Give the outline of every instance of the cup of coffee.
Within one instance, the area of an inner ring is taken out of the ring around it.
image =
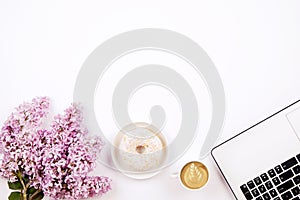
[[[183,166],[179,174],[178,173],[174,176],[178,178],[179,178],[182,185],[185,188],[192,191],[201,189],[202,188],[206,185],[209,179],[209,173],[207,167],[202,163],[198,161],[191,161]]]

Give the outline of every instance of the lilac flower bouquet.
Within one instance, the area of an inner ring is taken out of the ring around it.
[[[111,189],[111,181],[109,178],[100,176],[87,176],[94,169],[97,155],[101,150],[103,146],[103,142],[98,137],[88,138],[87,129],[82,127],[82,113],[78,105],[73,104],[65,111],[63,115],[57,115],[54,119],[49,130],[42,128],[42,123],[49,111],[49,98],[43,97],[34,99],[29,103],[24,103],[15,109],[17,110],[10,115],[1,130],[0,135],[0,153],[3,154],[3,158],[0,162],[0,176],[9,179],[8,185],[10,189],[14,190],[7,199],[12,200],[39,200],[48,195],[52,199],[81,199],[103,194],[107,192]]]

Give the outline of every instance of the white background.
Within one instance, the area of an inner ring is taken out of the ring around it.
[[[0,0],[0,90],[1,94],[0,115],[0,123],[2,124],[12,109],[24,100],[28,100],[35,96],[46,95],[51,97],[53,101],[53,110],[58,112],[70,104],[72,100],[73,89],[76,77],[82,64],[91,51],[105,40],[117,34],[134,29],[151,27],[170,29],[186,35],[202,46],[214,62],[218,69],[224,84],[227,100],[227,117],[223,133],[220,142],[234,135],[296,100],[300,97],[300,38],[300,1],[281,1],[274,0],[266,1],[243,1],[237,0],[217,1],[187,0],[183,1],[167,0],[145,0],[75,1],[28,1]],[[99,165],[96,171],[100,174],[110,176],[113,180],[113,190],[101,199],[136,199],[193,199],[226,200],[234,199],[210,156],[203,160],[210,170],[210,180],[207,186],[202,191],[193,192],[183,189],[178,181],[169,178],[169,174],[180,167],[181,163],[188,161],[197,152],[189,151],[181,160],[157,176],[149,180],[139,181],[133,180]],[[0,179],[1,194],[0,199],[7,199],[8,191],[5,179]]]

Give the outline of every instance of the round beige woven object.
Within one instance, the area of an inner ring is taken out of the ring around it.
[[[166,141],[164,137],[159,130],[152,125],[141,122],[130,124],[121,129],[115,138],[114,143],[114,147],[112,152],[112,156],[115,166],[124,174],[133,178],[140,179],[149,178],[158,173],[160,168],[164,163],[166,159],[167,155],[166,145]]]

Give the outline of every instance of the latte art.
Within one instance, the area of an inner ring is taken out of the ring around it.
[[[190,189],[198,189],[202,187],[207,183],[208,179],[208,171],[207,169],[202,163],[198,162],[192,162],[188,163],[183,167],[181,171],[180,176],[181,181],[184,186]]]

